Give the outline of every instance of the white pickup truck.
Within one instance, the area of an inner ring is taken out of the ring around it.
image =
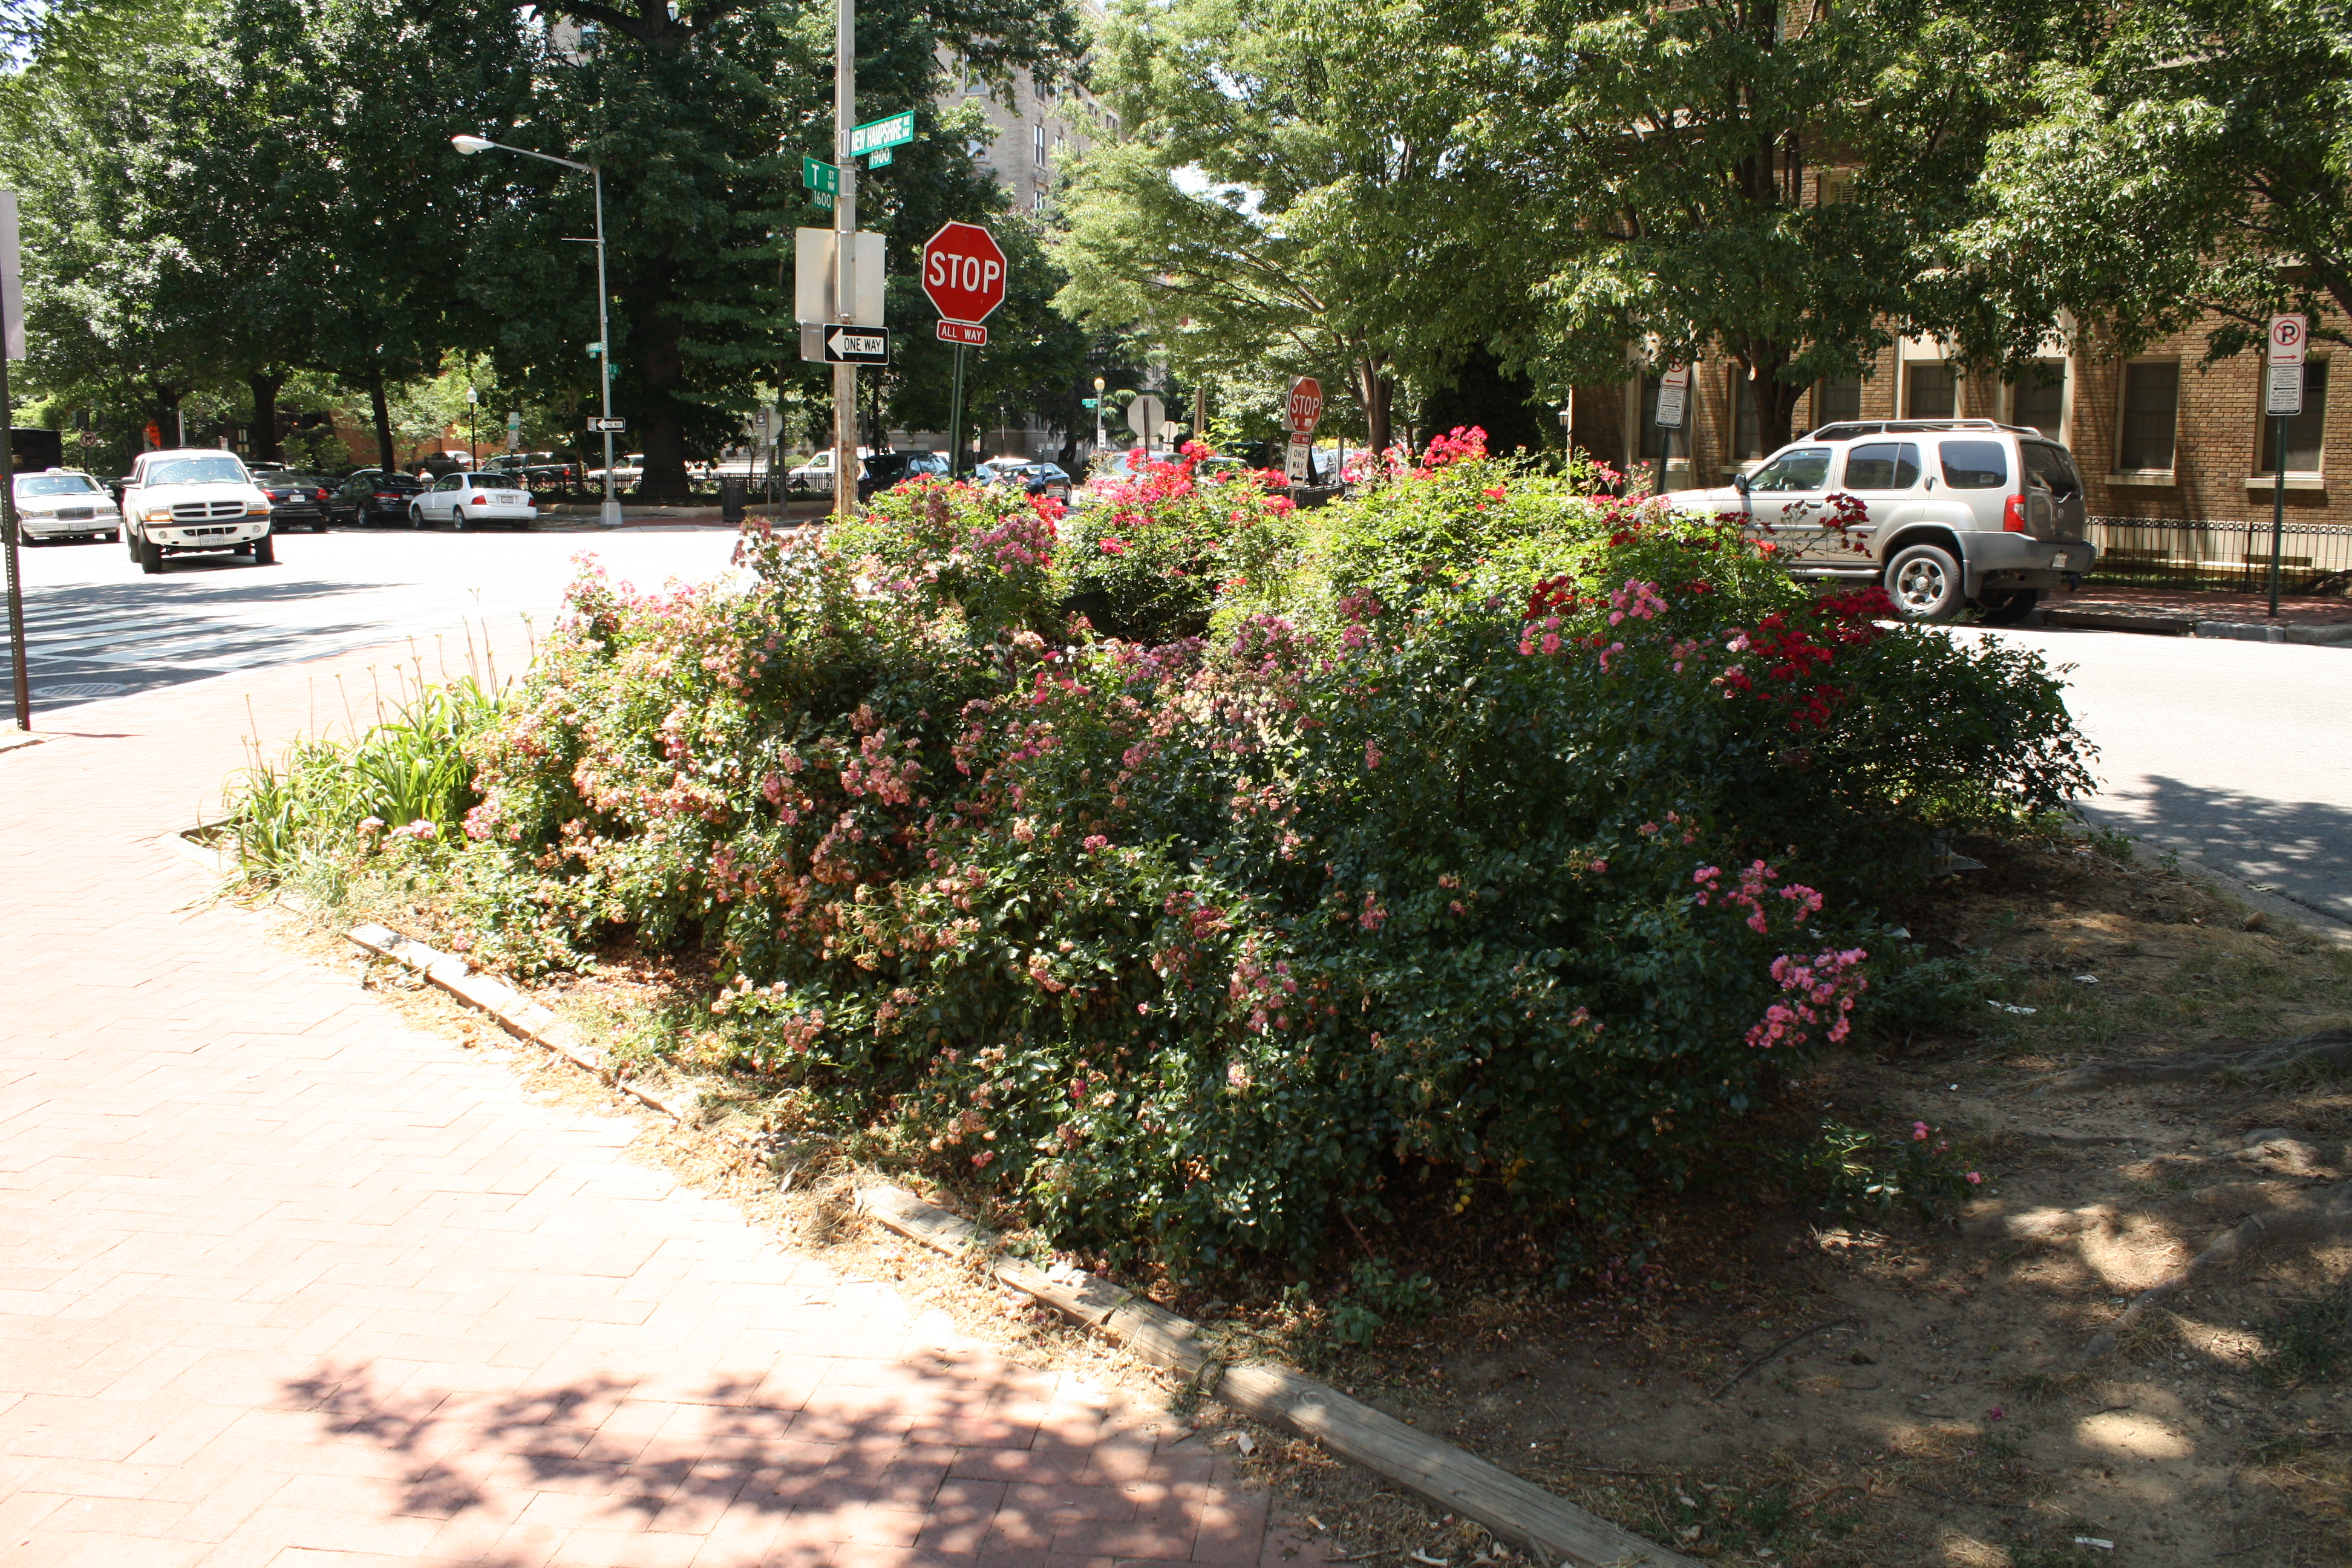
[[[251,556],[257,565],[274,563],[270,498],[257,487],[239,458],[225,450],[197,448],[152,451],[139,455],[121,494],[122,537],[130,554],[146,574],[160,574],[165,555],[192,552],[228,550]]]

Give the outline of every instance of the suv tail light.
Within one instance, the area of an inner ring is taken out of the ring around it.
[[[2024,533],[2027,530],[2025,513],[2025,497],[2021,494],[2013,494],[2006,498],[2002,525],[2005,531]]]

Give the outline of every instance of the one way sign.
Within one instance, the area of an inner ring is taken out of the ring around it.
[[[886,332],[877,330],[846,326],[835,326],[827,329],[824,338],[825,362],[835,363],[880,364],[889,363],[888,340]]]

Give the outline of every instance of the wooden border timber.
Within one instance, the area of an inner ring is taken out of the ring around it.
[[[1156,1363],[1170,1368],[1232,1408],[1307,1436],[1344,1459],[1407,1489],[1445,1510],[1475,1521],[1547,1564],[1575,1564],[1581,1568],[1698,1568],[1695,1561],[1657,1546],[1498,1467],[1395,1420],[1289,1368],[1265,1363],[1224,1364],[1194,1324],[1119,1288],[1075,1269],[1043,1270],[1020,1259],[1001,1256],[990,1234],[899,1187],[881,1185],[860,1190],[859,1206],[887,1227],[946,1253],[983,1259],[998,1280],[1045,1302]]]

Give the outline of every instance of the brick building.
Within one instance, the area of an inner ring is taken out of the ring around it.
[[[2069,353],[2055,343],[2034,374],[2008,382],[1960,374],[1935,340],[1908,338],[1879,353],[1870,375],[1816,385],[1798,405],[1792,435],[1840,419],[1975,416],[2034,426],[2063,440],[2076,456],[2106,566],[2118,574],[2221,583],[2246,576],[2252,556],[2265,563],[2277,458],[2276,423],[2263,416],[2263,356],[2252,351],[2208,366],[2200,363],[2218,319],[2209,319],[2126,360],[2086,342]],[[2305,413],[2285,426],[2287,542],[2283,552],[2290,578],[2307,584],[2352,568],[2352,412],[2342,386],[2330,387],[2331,352],[2320,344],[2306,365]],[[1674,437],[1668,488],[1717,485],[1767,454],[1737,366],[1719,361],[1696,366],[1689,421]],[[1665,444],[1654,422],[1655,373],[1631,373],[1620,385],[1579,386],[1573,413],[1576,442],[1617,465],[1634,463],[1646,477]]]

